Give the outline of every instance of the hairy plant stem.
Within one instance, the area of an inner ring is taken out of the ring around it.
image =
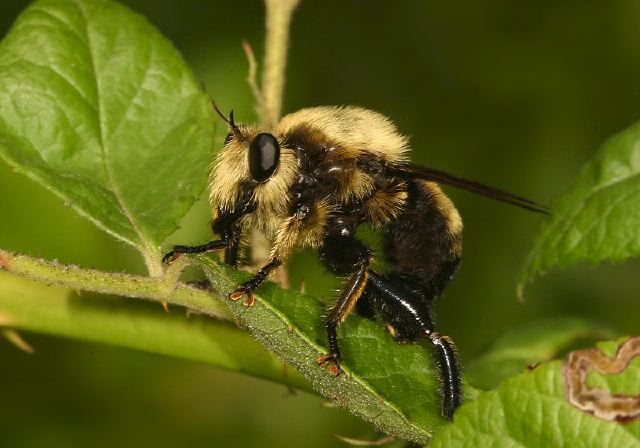
[[[166,272],[165,276],[161,278],[153,278],[117,273],[110,273],[57,263],[0,250],[0,269],[18,275],[46,284],[61,286],[73,289],[90,291],[144,299],[181,306],[221,319],[228,319],[231,315],[222,302],[212,300],[211,293],[177,282],[177,274],[185,267],[183,263],[172,265]]]
[[[311,386],[300,374],[285,367],[277,357],[267,351],[245,331],[231,322],[202,317],[188,310],[187,315],[172,308],[168,315],[158,306],[146,306],[141,302],[81,292],[73,287],[79,284],[85,289],[142,297],[161,302],[165,299],[165,288],[157,281],[149,282],[147,278],[100,273],[38,260],[0,251],[0,265],[5,272],[0,272],[0,336],[21,350],[32,353],[38,349],[30,345],[18,332],[22,330],[68,338],[109,344],[199,362],[273,381],[311,392]],[[204,292],[180,286],[176,290],[176,299],[171,298],[171,303],[189,304],[210,315],[218,313],[217,305],[226,308],[225,304],[210,295],[202,302]],[[55,286],[59,284],[69,284],[67,288]],[[34,278],[40,281],[32,281],[27,278]]]
[[[265,0],[266,16],[265,54],[262,75],[262,87],[258,86],[257,77],[257,62],[251,46],[247,42],[243,42],[243,46],[249,67],[247,80],[255,100],[255,106],[260,124],[270,127],[276,124],[281,117],[285,79],[285,74],[290,24],[293,13],[300,0]],[[251,253],[252,265],[261,266],[269,261],[270,245],[263,233],[256,229],[251,232]],[[288,288],[289,283],[286,264],[278,267],[272,276],[283,288]]]
[[[283,94],[285,82],[285,73],[291,17],[300,0],[265,0],[266,14],[265,56],[262,77],[262,95],[263,101],[260,120],[263,124],[274,125],[280,118],[282,110]]]

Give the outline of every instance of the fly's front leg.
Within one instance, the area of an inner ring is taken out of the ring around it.
[[[224,259],[225,263],[231,265],[229,266],[237,267],[238,263],[238,257],[239,247],[241,236],[241,231],[239,225],[233,225],[222,233],[223,238],[228,242],[225,252]]]
[[[234,210],[230,212],[224,212],[220,209],[220,215],[212,224],[212,233],[221,235],[221,239],[208,242],[202,245],[194,246],[184,246],[180,245],[174,246],[172,250],[163,256],[162,262],[165,266],[175,262],[182,254],[196,254],[208,252],[221,249],[226,249],[225,254],[225,261],[233,265],[237,264],[237,254],[239,241],[241,236],[238,221],[241,217],[254,211],[256,206],[248,199],[239,202]]]
[[[229,265],[236,267],[238,263],[238,251],[241,238],[241,227],[238,222],[241,217],[252,212],[256,209],[249,196],[245,195],[245,199],[239,203],[234,211],[229,213],[225,213],[220,209],[218,218],[214,220],[211,227],[214,234],[220,234],[227,243],[224,260]]]
[[[175,245],[171,251],[163,256],[162,263],[166,266],[176,261],[182,254],[197,254],[227,248],[228,242],[224,240],[216,240],[197,246],[187,246]]]

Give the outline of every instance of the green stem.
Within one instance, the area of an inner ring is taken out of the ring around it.
[[[266,10],[266,22],[265,55],[262,84],[262,96],[264,100],[262,123],[272,126],[280,119],[282,108],[284,85],[290,23],[293,12],[300,0],[265,0]]]
[[[149,276],[156,278],[163,276],[164,270],[161,261],[160,262],[162,255],[157,248],[149,248],[142,251],[143,257],[149,273]]]
[[[281,383],[311,392],[309,384],[300,374],[283,366],[276,356],[269,353],[246,332],[229,322],[218,321],[204,316],[193,316],[186,318],[182,312],[165,313],[160,307],[124,299],[83,293],[76,290],[46,285],[5,273],[0,272],[0,334],[17,336],[16,329],[114,345],[205,363]],[[149,296],[162,290],[148,284],[144,286],[137,280],[123,276],[117,279],[111,278],[98,288],[105,290],[127,291],[136,296]],[[12,255],[8,271],[25,273],[23,269],[32,273],[38,270],[37,278],[49,277],[51,266],[41,266],[40,262]],[[0,252],[0,262],[6,266],[7,252]],[[70,277],[80,280],[81,276],[76,270],[72,269]],[[178,300],[192,303],[200,301],[198,295],[196,300]],[[66,275],[69,271],[57,270]],[[215,302],[209,295],[208,302]],[[179,294],[187,294],[186,289]]]
[[[73,289],[145,299],[182,306],[221,319],[228,319],[230,314],[226,306],[219,300],[215,300],[210,293],[178,282],[178,275],[184,267],[182,263],[177,263],[170,267],[163,278],[153,278],[117,273],[109,273],[67,265],[0,250],[0,268],[11,273],[50,285],[56,285]]]

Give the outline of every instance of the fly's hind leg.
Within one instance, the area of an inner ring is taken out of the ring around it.
[[[435,352],[441,373],[442,391],[442,413],[445,418],[451,420],[456,409],[460,406],[462,399],[462,389],[460,368],[456,351],[453,341],[448,336],[440,335],[435,332],[425,333],[425,335],[436,348]]]
[[[442,403],[442,413],[444,417],[450,420],[462,399],[461,371],[454,344],[451,339],[436,332],[431,314],[432,298],[426,294],[420,284],[409,279],[396,274],[384,275],[368,270],[369,279],[367,293],[371,298],[382,319],[396,330],[400,338],[413,341],[423,338],[428,339],[434,346],[436,359],[440,372]]]

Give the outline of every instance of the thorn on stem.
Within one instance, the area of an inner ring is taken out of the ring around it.
[[[338,439],[347,444],[354,446],[381,446],[386,445],[397,440],[394,436],[386,436],[381,438],[377,440],[367,440],[351,438],[335,434],[334,433],[334,437]]]
[[[35,349],[28,343],[27,343],[17,331],[12,329],[2,329],[1,332],[4,337],[13,345],[22,351],[29,354],[35,354]]]

